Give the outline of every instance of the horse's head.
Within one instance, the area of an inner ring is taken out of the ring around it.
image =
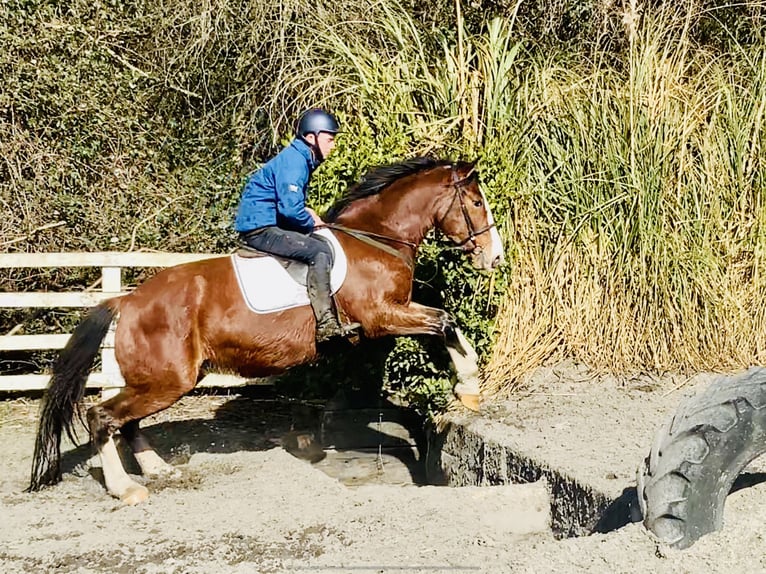
[[[473,163],[459,163],[451,166],[445,166],[442,197],[439,203],[436,216],[436,226],[459,247],[471,255],[473,265],[477,268],[489,270],[493,269],[504,261],[502,241],[496,228],[489,204],[478,183],[478,176]]]
[[[416,250],[428,230],[435,226],[467,253],[471,255],[474,267],[491,270],[503,261],[502,241],[494,223],[489,205],[478,184],[478,176],[472,163],[451,163],[426,157],[417,157],[371,170],[357,186],[353,188],[328,211],[324,218],[328,222],[354,229],[357,237],[366,236],[399,246],[404,245]]]

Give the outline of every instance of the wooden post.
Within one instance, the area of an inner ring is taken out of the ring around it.
[[[109,399],[119,393],[120,388],[124,386],[124,381],[115,357],[114,340],[114,334],[116,327],[116,319],[111,324],[102,348],[101,354],[102,362],[102,370],[105,380],[101,395],[103,400]],[[118,295],[121,291],[121,267],[102,267],[102,292]]]

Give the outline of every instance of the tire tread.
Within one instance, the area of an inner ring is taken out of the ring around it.
[[[725,499],[736,478],[749,462],[766,451],[766,368],[755,367],[736,375],[718,377],[703,391],[682,401],[675,414],[664,423],[655,435],[649,454],[639,467],[637,475],[638,493],[645,526],[664,542],[678,548],[690,547],[700,536],[721,529]]]

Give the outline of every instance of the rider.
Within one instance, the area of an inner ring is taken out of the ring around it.
[[[317,214],[305,205],[307,188],[312,173],[334,148],[336,134],[341,130],[335,117],[322,109],[314,108],[303,113],[298,122],[295,137],[284,149],[248,178],[243,191],[234,226],[244,243],[257,250],[285,258],[297,260],[308,265],[307,284],[309,297],[316,319],[316,341],[322,342],[336,336],[345,336],[356,324],[343,327],[339,324],[332,303],[330,281],[333,253],[328,242],[311,235],[315,227],[324,224]]]

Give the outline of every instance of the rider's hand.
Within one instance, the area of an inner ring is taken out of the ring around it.
[[[308,212],[312,217],[314,221],[315,226],[325,225],[324,224],[323,220],[319,217],[313,209],[307,207],[306,209]]]

